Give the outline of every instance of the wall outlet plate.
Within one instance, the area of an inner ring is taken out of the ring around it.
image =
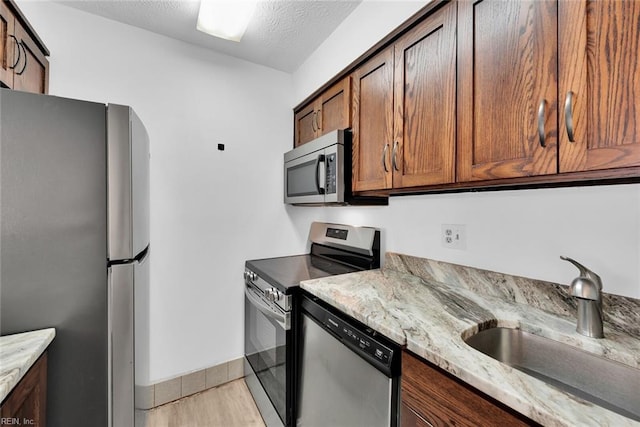
[[[462,224],[442,224],[441,241],[442,246],[446,248],[463,250],[466,249],[466,225]]]

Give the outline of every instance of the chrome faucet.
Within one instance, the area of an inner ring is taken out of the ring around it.
[[[573,259],[561,255],[560,259],[570,262],[579,269],[579,277],[575,278],[572,282],[569,289],[569,294],[578,299],[577,323],[576,331],[583,335],[595,338],[604,338],[603,329],[602,292],[602,281],[598,275]]]

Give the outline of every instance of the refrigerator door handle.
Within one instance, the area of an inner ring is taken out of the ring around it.
[[[150,237],[149,227],[150,197],[149,137],[141,121],[130,107],[110,103],[107,108],[108,204],[108,257],[110,261],[132,259],[148,245]]]

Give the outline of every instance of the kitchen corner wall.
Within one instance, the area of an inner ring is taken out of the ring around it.
[[[243,275],[245,259],[299,253],[305,251],[307,226],[288,219],[282,200],[282,153],[289,148],[292,140],[292,75],[215,53],[143,30],[85,13],[57,3],[45,1],[20,1],[19,6],[51,51],[50,94],[60,96],[131,105],[145,124],[151,139],[151,285],[148,316],[150,332],[137,335],[137,383],[147,385],[236,359],[243,355]],[[225,151],[217,151],[217,143],[225,143]]]
[[[392,197],[388,207],[318,208],[289,207],[287,211],[291,219],[305,227],[309,221],[320,218],[330,221],[375,226],[383,229],[383,249],[517,275],[567,284],[578,274],[576,268],[559,259],[560,255],[572,256],[601,275],[605,292],[640,298],[640,184],[627,185],[412,196]],[[423,1],[398,2],[365,0],[354,11],[294,74],[296,102],[300,102],[427,3]],[[467,245],[466,250],[446,249],[441,246],[441,224],[466,224]]]

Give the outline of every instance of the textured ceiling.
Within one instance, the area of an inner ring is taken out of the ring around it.
[[[71,7],[160,34],[286,72],[294,72],[322,42],[355,8],[363,0],[260,0],[242,41],[238,43],[209,36],[196,30],[199,1],[186,0],[59,0],[57,2]]]

